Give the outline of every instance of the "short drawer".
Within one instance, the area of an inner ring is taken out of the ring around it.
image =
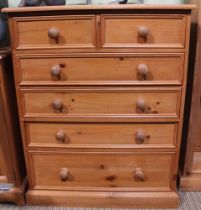
[[[136,115],[143,116],[150,115],[159,116],[161,115],[176,116],[179,114],[180,106],[180,93],[179,89],[170,90],[164,89],[165,90],[153,89],[128,89],[123,88],[119,89],[76,89],[56,90],[52,89],[38,91],[30,90],[23,91],[24,102],[25,104],[24,109],[25,115],[54,116],[68,116],[72,115],[83,116],[98,116],[102,115],[106,116],[117,115],[130,115],[128,116]]]
[[[68,16],[49,16],[47,17],[43,16],[39,17],[19,18],[14,18],[15,27],[14,28],[18,37],[14,40],[16,49],[31,49],[35,48],[36,49],[59,48],[95,48],[96,43],[95,20],[95,15],[84,15],[82,16],[70,15]]]
[[[121,152],[122,153],[98,153],[100,154],[92,153],[88,154],[84,153],[46,154],[41,154],[33,153],[31,159],[32,160],[34,176],[33,177],[34,189],[52,189],[89,188],[125,188],[135,190],[141,190],[154,191],[153,187],[164,190],[170,190],[170,185],[172,165],[174,158],[173,154],[129,154]]]
[[[56,147],[103,147],[108,148],[108,144],[111,147],[153,147],[174,147],[176,142],[177,126],[175,123],[169,124],[162,123],[158,124],[157,123],[153,124],[143,123],[139,124],[127,123],[37,123],[31,122],[26,124],[26,130],[28,142],[29,146]]]
[[[160,55],[146,54],[144,55],[136,55],[112,57],[105,56],[93,57],[68,57],[62,55],[58,57],[37,57],[17,57],[19,60],[20,84],[25,85],[39,84],[43,85],[74,84],[78,85],[87,84],[127,84],[148,85],[152,84],[155,85],[162,84],[171,85],[173,84],[178,85],[182,83],[183,77],[184,61],[183,54],[166,55],[162,54]]]
[[[145,47],[146,48],[185,48],[186,24],[187,24],[185,15],[146,15],[142,16],[134,15],[102,15],[101,22],[101,40],[103,48],[113,47],[118,48],[130,48],[134,47],[139,48]]]

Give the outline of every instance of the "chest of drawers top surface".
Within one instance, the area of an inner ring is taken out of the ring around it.
[[[115,5],[96,6],[94,5],[87,5],[83,6],[77,6],[55,7],[48,8],[44,7],[31,8],[5,9],[2,11],[9,12],[10,17],[14,15],[13,23],[13,34],[15,37],[13,44],[14,49],[21,50],[39,49],[48,50],[56,50],[60,49],[72,51],[87,52],[122,51],[146,48],[150,50],[165,49],[176,49],[181,50],[185,48],[187,31],[186,24],[187,20],[186,16],[194,7],[191,5],[166,6],[130,5],[123,6]]]

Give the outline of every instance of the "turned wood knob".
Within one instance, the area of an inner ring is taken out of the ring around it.
[[[55,65],[51,68],[51,72],[52,76],[57,76],[57,78],[60,74],[62,69],[60,65]]]
[[[48,34],[49,38],[54,39],[58,39],[59,35],[59,29],[57,28],[52,28],[48,30]]]
[[[147,75],[149,70],[148,66],[145,64],[139,64],[137,68],[138,70],[138,72],[142,77],[146,78]]]
[[[135,168],[135,178],[141,181],[145,181],[145,176],[144,172],[141,168],[137,168],[136,170]]]
[[[142,36],[140,37],[146,38],[147,37],[149,33],[149,29],[145,26],[141,26],[138,28],[138,32],[139,36]]]
[[[60,175],[60,179],[63,181],[66,181],[68,179],[69,175],[69,170],[67,168],[63,168],[60,170],[60,174],[58,175]]]
[[[136,141],[139,143],[143,144],[145,140],[146,137],[144,131],[140,130],[136,132]]]
[[[138,110],[143,113],[144,113],[146,109],[146,105],[145,100],[141,99],[138,99],[136,103],[136,106],[137,110]]]
[[[55,99],[52,104],[53,108],[56,110],[61,110],[63,107],[63,101],[60,99]]]
[[[66,138],[64,131],[61,130],[57,132],[55,136],[58,141],[64,142],[65,140],[65,136]]]

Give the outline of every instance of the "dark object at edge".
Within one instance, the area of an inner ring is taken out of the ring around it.
[[[127,4],[127,1],[129,0],[123,0],[119,1],[119,4]]]
[[[64,5],[66,4],[66,0],[21,0],[20,5],[19,3],[19,7],[34,6],[47,6],[45,5],[49,6]]]

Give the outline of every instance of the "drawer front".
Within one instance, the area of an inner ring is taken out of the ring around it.
[[[102,47],[109,47],[130,48],[135,47],[139,48],[143,47],[159,48],[185,48],[186,24],[186,17],[182,15],[158,15],[154,16],[148,15],[144,16],[130,15],[102,15],[102,23],[101,27],[102,37]]]
[[[54,116],[71,115],[97,115],[139,115],[152,115],[156,116],[165,115],[177,116],[179,112],[180,107],[180,91],[169,91],[171,90],[161,91],[158,90],[152,91],[142,89],[137,91],[133,90],[121,91],[123,90],[101,90],[85,90],[81,89],[72,91],[68,90],[57,92],[39,91],[41,92],[24,92],[23,97],[24,95],[25,108],[24,113],[30,115],[30,114],[44,116],[50,115]]]
[[[173,158],[172,154],[166,154],[162,155],[156,154],[123,154],[125,153],[117,154],[104,153],[98,154],[92,153],[88,154],[70,153],[66,154],[32,154],[34,177],[34,189],[63,188],[93,188],[97,187],[101,188],[124,188],[140,190],[146,189],[154,191],[153,187],[158,188],[169,189],[171,177],[171,170]]]
[[[29,48],[38,48],[36,49],[45,48],[94,48],[96,43],[95,22],[95,15],[77,16],[72,16],[70,15],[68,16],[37,17],[31,18],[15,18],[15,22],[16,26],[15,27],[17,38],[15,41],[16,48],[20,49]]]
[[[127,145],[128,147],[135,146],[153,146],[171,146],[175,145],[175,141],[177,130],[177,124],[162,124],[164,123],[156,124],[145,124],[117,123],[84,123],[86,124],[78,123],[27,123],[26,126],[27,137],[30,146],[66,147],[104,147],[108,148],[108,145],[113,146],[119,146],[123,147]]]
[[[19,69],[21,77],[20,80],[21,84],[54,84],[52,85],[61,84],[125,84],[165,84],[181,84],[183,75],[183,54],[175,55],[144,55],[140,56],[136,55],[131,57],[93,57],[89,58],[85,57],[41,57],[23,58],[19,59]]]

